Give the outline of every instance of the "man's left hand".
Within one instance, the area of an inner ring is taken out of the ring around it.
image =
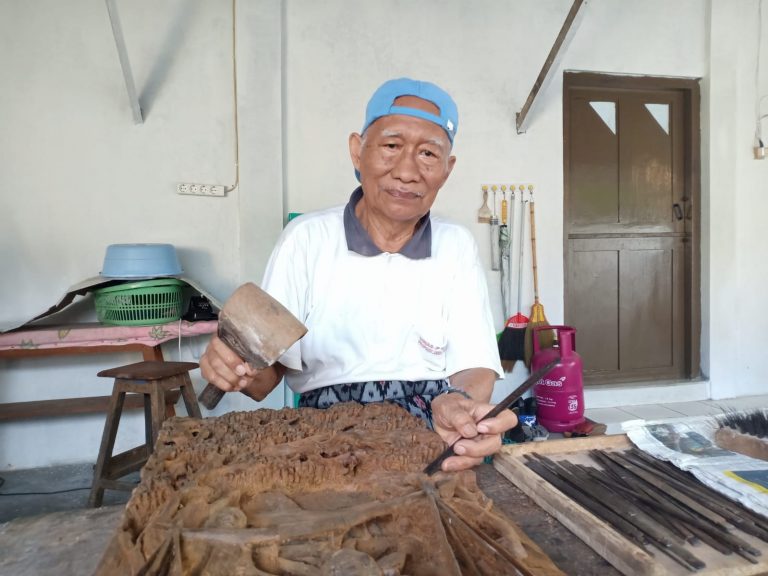
[[[484,458],[497,452],[502,444],[500,435],[517,424],[517,417],[511,410],[505,410],[495,417],[480,421],[494,406],[493,404],[478,402],[464,397],[456,393],[447,393],[434,398],[432,402],[433,423],[435,431],[439,433],[445,442],[451,445],[455,442],[454,451],[456,455],[446,459],[441,466],[443,471],[456,471],[470,468],[482,462]]]

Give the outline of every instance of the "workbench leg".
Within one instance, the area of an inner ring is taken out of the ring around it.
[[[164,361],[161,345],[159,344],[153,347],[147,347],[142,350],[142,353],[144,361]]]
[[[176,416],[175,405],[172,403],[167,403],[165,406],[165,419],[170,418]]]

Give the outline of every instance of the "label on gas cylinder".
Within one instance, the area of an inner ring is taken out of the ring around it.
[[[550,396],[537,395],[537,402],[539,408],[545,407],[547,408],[555,406],[556,402],[555,398],[549,397]]]
[[[538,395],[536,397],[539,408],[557,408],[563,400],[562,398],[555,398],[550,396]],[[567,395],[565,399],[565,403],[566,411],[570,414],[579,412],[579,398],[577,394]]]
[[[537,385],[541,385],[554,388],[560,388],[564,387],[567,378],[565,375],[555,380],[551,379],[542,379],[538,381]]]

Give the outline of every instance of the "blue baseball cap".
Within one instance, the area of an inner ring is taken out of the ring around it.
[[[443,128],[447,134],[452,146],[458,126],[458,112],[456,104],[449,94],[433,83],[405,78],[399,78],[387,81],[376,90],[367,105],[364,125],[361,134],[365,133],[369,126],[379,118],[390,115],[406,115],[423,119],[434,123]],[[433,103],[439,110],[439,116],[419,109],[395,105],[395,100],[402,96],[414,96]]]

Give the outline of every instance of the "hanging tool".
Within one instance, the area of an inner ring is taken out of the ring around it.
[[[506,192],[506,185],[501,185],[502,194],[501,219],[499,232],[500,272],[500,285],[502,304],[503,318],[506,320],[511,307],[508,302],[507,287],[509,282],[510,260],[510,229],[508,225],[508,206]],[[513,192],[512,197],[514,198]]]
[[[509,238],[509,242],[507,248],[507,257],[508,267],[504,287],[504,292],[509,294],[506,301],[507,308],[504,313],[504,318],[508,321],[511,314],[512,307],[511,296],[512,288],[511,284],[512,280],[513,260],[512,252],[514,241],[513,228],[515,220],[516,203],[515,188],[513,183],[510,187],[510,194],[511,210],[509,210],[508,232]]]
[[[560,359],[556,359],[532,374],[517,388],[500,402],[476,423],[492,418],[500,414],[504,410],[509,408],[526,392],[535,384],[546,376],[558,363]],[[454,446],[457,441],[452,444],[439,456],[426,467],[423,471],[426,475],[431,475],[438,471],[443,461],[449,457],[455,455]]]
[[[521,213],[520,218],[519,241],[518,286],[518,300],[517,313],[508,319],[505,327],[499,339],[499,352],[503,369],[507,372],[511,372],[518,360],[525,361],[525,330],[529,319],[522,312],[522,284],[524,265],[524,241],[525,213],[527,201],[524,197],[524,186],[520,184],[519,188],[521,199]]]
[[[524,346],[524,359],[526,366],[530,367],[534,348],[533,343],[533,338],[538,338],[540,348],[551,348],[554,344],[555,337],[553,330],[543,330],[533,331],[536,327],[550,325],[546,318],[543,305],[539,301],[538,285],[536,240],[535,229],[535,206],[533,194],[534,189],[533,185],[528,185],[528,189],[530,194],[530,231],[534,296],[534,303],[531,309],[531,316],[526,328]]]
[[[507,218],[508,208],[506,193],[506,185],[501,185],[502,196],[501,211],[501,224],[506,226],[507,222]]]
[[[218,337],[254,369],[261,369],[272,365],[284,352],[307,332],[307,328],[293,316],[289,310],[253,283],[246,283],[239,287],[225,303],[219,314],[218,329]],[[209,410],[215,408],[223,396],[224,391],[209,383],[197,399]]]
[[[482,186],[483,196],[483,204],[478,212],[478,222],[483,223],[490,223],[490,221],[492,214],[488,206],[488,188],[487,184]]]
[[[492,184],[493,200],[493,208],[490,223],[491,258],[491,269],[498,272],[500,265],[500,250],[499,237],[500,229],[499,220],[496,214],[497,186]]]

